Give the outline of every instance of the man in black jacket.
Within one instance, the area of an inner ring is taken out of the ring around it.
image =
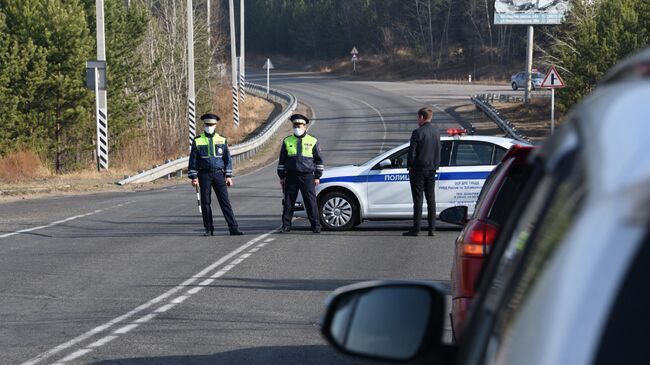
[[[413,200],[413,226],[411,230],[403,233],[404,236],[416,236],[419,234],[422,216],[423,192],[427,202],[428,224],[428,232],[429,236],[434,236],[436,214],[435,195],[435,175],[440,163],[441,147],[439,129],[431,123],[433,113],[430,108],[423,108],[418,111],[418,122],[419,128],[413,131],[410,141],[407,163],[412,196]]]

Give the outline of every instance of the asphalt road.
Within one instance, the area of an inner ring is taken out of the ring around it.
[[[281,192],[273,165],[237,178],[229,194],[244,236],[228,237],[219,209],[213,201],[218,236],[204,239],[194,191],[189,183],[148,192],[99,194],[14,202],[0,205],[0,364],[8,364],[336,364],[366,363],[340,355],[323,342],[318,325],[326,295],[339,286],[370,279],[420,279],[436,281],[448,287],[453,241],[458,231],[448,229],[439,231],[436,237],[402,238],[410,222],[366,222],[352,232],[311,234],[305,221],[297,219],[294,231],[288,234],[273,233],[280,224]],[[465,102],[468,95],[481,90],[480,86],[427,85],[399,83],[353,82],[312,74],[274,73],[272,86],[290,91],[312,107],[317,117],[310,130],[322,143],[326,166],[360,163],[408,139],[419,106],[434,106],[434,121],[443,127],[459,125],[444,109]],[[263,78],[253,75],[251,81],[263,83]]]

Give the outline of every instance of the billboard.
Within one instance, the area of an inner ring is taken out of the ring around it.
[[[569,8],[569,4],[570,0],[496,0],[494,22],[496,24],[518,24],[527,25],[560,24]]]

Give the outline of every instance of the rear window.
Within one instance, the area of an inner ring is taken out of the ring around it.
[[[486,165],[491,165],[494,149],[494,145],[492,144],[480,142],[468,142],[462,141],[454,144],[451,160],[451,166],[463,166]]]
[[[526,166],[518,165],[510,168],[495,198],[488,214],[487,219],[500,226],[503,224],[510,214],[524,184],[528,175],[530,169]]]

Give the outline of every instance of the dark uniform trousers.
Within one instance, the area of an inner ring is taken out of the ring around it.
[[[222,212],[230,231],[236,230],[238,226],[229,200],[227,188],[225,181],[225,175],[222,170],[204,171],[199,170],[198,175],[200,189],[202,217],[205,229],[213,230],[213,219],[211,207],[211,189],[214,189],[216,195]]]
[[[282,223],[282,227],[291,227],[291,223],[293,216],[293,208],[297,199],[298,191],[302,193],[304,204],[312,229],[316,228],[320,229],[320,223],[318,215],[314,182],[314,173],[299,173],[288,171],[285,178],[284,195],[284,201]]]
[[[429,230],[434,230],[435,228],[436,213],[435,192],[435,180],[436,170],[423,170],[411,169],[409,172],[409,178],[413,202],[414,204],[413,209],[414,213],[413,222],[413,231],[418,232],[420,228],[422,217],[423,193],[426,198],[428,207],[427,208]]]

